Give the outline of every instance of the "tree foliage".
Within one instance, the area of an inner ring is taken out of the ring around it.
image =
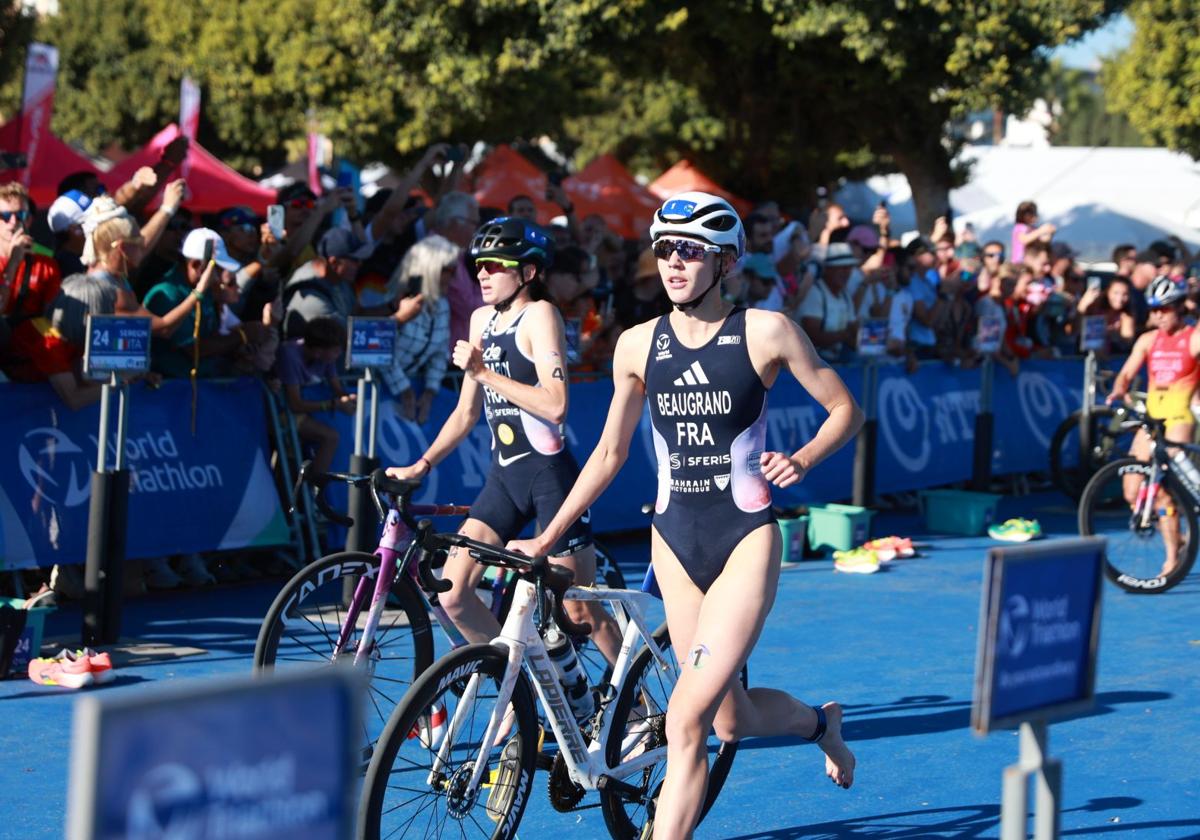
[[[1045,79],[1043,97],[1050,106],[1054,121],[1050,128],[1050,140],[1053,145],[1070,146],[1105,146],[1122,147],[1147,145],[1146,140],[1124,115],[1111,113],[1106,108],[1105,91],[1098,81],[1094,72],[1076,68],[1069,68],[1056,61],[1051,64]]]
[[[301,142],[310,114],[341,154],[396,163],[439,139],[509,141],[549,136],[582,159],[613,151],[651,173],[686,155],[734,191],[802,204],[817,184],[833,182],[853,160],[857,168],[884,161],[909,175],[923,222],[944,209],[956,146],[947,124],[972,109],[996,106],[1019,113],[1033,100],[1045,68],[1045,50],[1103,23],[1122,0],[771,0],[350,0],[328,5],[309,0],[207,0],[203,5],[156,0],[62,0],[60,16],[44,20],[37,35],[59,45],[64,66],[54,128],[96,152],[114,138],[132,147],[177,115],[179,78],[187,72],[201,84],[205,99],[199,140],[242,168],[278,163]]]
[[[1194,0],[1135,0],[1128,10],[1136,28],[1130,47],[1103,71],[1102,76],[1110,110],[1126,115],[1134,126],[1150,139],[1175,149],[1200,157],[1200,39],[1200,4]]]

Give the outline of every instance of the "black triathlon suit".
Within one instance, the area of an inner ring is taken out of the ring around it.
[[[562,426],[548,422],[522,409],[487,386],[483,387],[485,415],[491,433],[492,463],[484,486],[472,507],[470,516],[493,528],[503,543],[516,538],[534,518],[543,530],[557,513],[579,474],[577,462],[566,447]],[[535,365],[518,344],[518,333],[528,308],[528,304],[504,331],[494,331],[499,313],[493,313],[481,336],[483,362],[488,369],[519,383],[537,386],[539,382]],[[552,555],[576,552],[592,543],[590,514],[584,513],[549,550]]]
[[[667,314],[657,320],[644,374],[659,480],[653,525],[699,589],[706,592],[721,573],[731,553],[748,533],[773,520],[770,486],[761,474],[760,457],[766,442],[767,390],[750,360],[746,339],[746,311],[734,308],[715,335],[700,348],[687,348],[677,339]]]

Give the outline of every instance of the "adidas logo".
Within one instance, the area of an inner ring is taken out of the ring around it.
[[[688,369],[684,371],[681,377],[675,379],[673,384],[680,387],[685,385],[692,386],[709,384],[709,380],[700,365],[699,361],[694,361]]]

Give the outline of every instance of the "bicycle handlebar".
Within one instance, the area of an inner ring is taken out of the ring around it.
[[[562,605],[563,595],[574,583],[574,572],[564,566],[552,562],[545,556],[528,556],[475,540],[458,533],[435,533],[429,520],[423,520],[418,524],[416,540],[428,552],[447,550],[454,547],[466,549],[476,562],[515,571],[523,577],[542,585],[556,596],[552,601],[552,606],[555,622],[563,632],[580,636],[590,635],[592,629],[590,623],[574,623],[566,615]]]

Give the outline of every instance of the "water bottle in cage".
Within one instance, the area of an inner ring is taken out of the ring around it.
[[[545,632],[544,641],[549,657],[559,672],[570,706],[578,723],[583,724],[595,713],[595,700],[570,639],[552,623]]]
[[[1189,489],[1200,489],[1200,471],[1193,463],[1185,450],[1176,448],[1171,457],[1171,461],[1177,472]]]

